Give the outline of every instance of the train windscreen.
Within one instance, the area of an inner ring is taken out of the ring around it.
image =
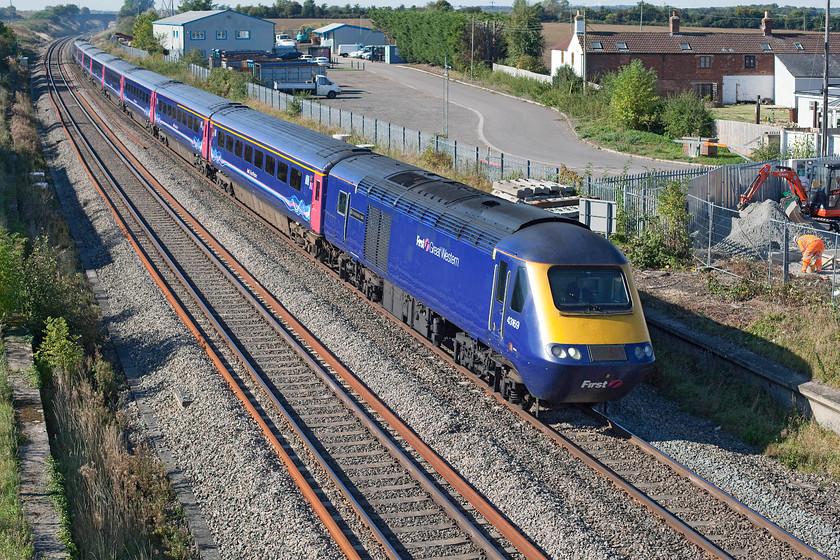
[[[621,313],[631,311],[632,302],[623,271],[617,267],[586,267],[552,266],[547,273],[553,300],[557,309],[563,312],[580,313]]]

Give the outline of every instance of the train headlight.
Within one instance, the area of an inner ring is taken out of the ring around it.
[[[554,344],[556,345],[551,345],[550,350],[551,354],[555,357],[559,359],[564,359],[567,355],[565,350],[562,346]]]
[[[581,358],[581,352],[575,347],[569,347],[568,352],[569,356],[575,360],[580,360]]]
[[[636,359],[642,359],[645,354],[645,349],[641,346],[636,346],[634,350],[634,352]]]
[[[652,347],[650,344],[646,344],[644,349],[646,357],[652,357],[653,353]]]

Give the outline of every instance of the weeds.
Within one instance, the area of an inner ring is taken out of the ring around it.
[[[30,528],[25,518],[19,496],[19,462],[17,453],[19,433],[16,427],[11,390],[8,381],[8,370],[4,358],[0,367],[0,558],[13,558],[23,560],[28,560],[33,557],[34,551],[30,536]]]

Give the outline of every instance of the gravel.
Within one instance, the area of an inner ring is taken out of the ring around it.
[[[225,197],[160,155],[156,147],[145,150],[132,146],[134,152],[175,195],[277,298],[429,444],[553,558],[698,558],[702,555],[611,486],[519,420],[353,295],[285,246],[253,219],[242,215]],[[341,556],[313,515],[277,459],[149,279],[71,155],[61,131],[49,128],[54,112],[43,96],[37,104],[49,144],[59,143],[57,166],[75,186],[57,185],[68,208],[68,218],[78,226],[83,244],[110,300],[115,318],[108,327],[120,332],[143,376],[144,395],[152,404],[165,443],[192,485],[223,559],[336,558]],[[679,413],[678,408],[642,385],[612,409],[626,425],[788,529],[820,547],[828,556],[840,558],[840,487],[832,480],[788,471],[701,420]],[[171,392],[178,387],[195,400],[186,410],[177,406]]]

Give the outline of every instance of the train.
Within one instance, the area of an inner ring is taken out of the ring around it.
[[[563,403],[603,403],[620,399],[641,381],[656,360],[629,261],[611,242],[580,223],[529,205],[510,202],[425,170],[311,130],[146,70],[105,52],[81,39],[73,43],[73,57],[92,81],[128,115],[224,191],[257,214],[385,310],[452,356],[453,360],[476,374],[506,399],[526,408]]]

